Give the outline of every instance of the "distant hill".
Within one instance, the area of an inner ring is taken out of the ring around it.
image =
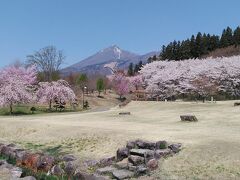
[[[107,64],[114,63],[115,63],[117,68],[122,69],[127,69],[130,63],[136,64],[140,61],[147,62],[147,59],[151,56],[159,54],[159,52],[152,52],[142,55],[141,55],[124,50],[123,50],[116,45],[113,45],[98,52],[91,56],[72,65],[61,70],[61,74],[66,75],[70,74],[71,73],[84,73],[92,75],[97,74],[107,75],[111,73],[112,72],[108,69],[103,67]]]

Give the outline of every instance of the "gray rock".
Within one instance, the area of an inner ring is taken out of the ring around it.
[[[16,153],[16,159],[18,162],[22,162],[23,161],[26,154],[28,154],[28,152],[24,150],[17,150]]]
[[[165,141],[157,141],[156,144],[156,149],[166,149],[168,146],[167,142]]]
[[[9,146],[3,145],[5,146],[2,146],[1,150],[1,154],[8,157],[12,157],[15,156],[15,152],[14,151],[15,149],[10,146]]]
[[[129,153],[129,149],[124,147],[125,148],[120,148],[117,150],[117,154],[116,155],[117,161],[119,161],[123,160],[123,159],[128,157]]]
[[[58,165],[54,165],[51,169],[51,173],[52,175],[56,175],[59,176],[63,174],[64,172],[60,166]]]
[[[156,150],[155,153],[154,157],[157,159],[159,159],[163,157],[164,158],[172,154],[172,153],[171,149],[167,148],[167,149]]]
[[[11,169],[14,167],[13,165],[6,162],[0,166],[1,169],[4,169],[5,168],[10,170]]]
[[[139,156],[132,155],[128,157],[128,161],[134,165],[134,166],[138,166],[139,165],[144,164],[145,160],[144,158]]]
[[[0,166],[1,166],[7,163],[6,160],[0,160]]]
[[[195,117],[197,116],[191,115],[181,115],[180,117],[181,121],[187,121],[192,122],[196,122],[199,120]]]
[[[96,173],[100,175],[111,175],[114,170],[115,172],[116,168],[111,166],[108,166],[103,168],[97,169]]]
[[[128,163],[128,170],[135,172],[137,171],[137,166],[135,166],[131,163]]]
[[[66,155],[64,155],[62,159],[64,159],[62,160],[66,162],[73,161],[77,160],[77,159],[74,155],[68,154]]]
[[[12,147],[12,148],[16,147],[16,145],[12,143],[7,145],[8,147]]]
[[[174,153],[178,153],[181,149],[181,144],[179,143],[175,143],[177,144],[172,144],[168,146]]]
[[[137,166],[136,170],[135,170],[137,175],[143,175],[147,173],[148,173],[148,168],[144,165],[139,165],[141,166]]]
[[[100,160],[100,166],[102,167],[109,166],[113,164],[115,162],[116,158],[117,157],[114,156],[110,157],[104,158]]]
[[[134,175],[135,174],[131,171],[127,170],[117,170],[113,171],[113,177],[119,180],[120,180],[133,177]]]
[[[54,165],[55,161],[54,157],[46,155],[44,155],[40,157],[37,162],[37,169],[40,170],[47,172],[50,170],[53,165]]]
[[[148,161],[147,164],[148,169],[150,169],[152,171],[157,169],[158,167],[158,161],[156,159],[152,159]]]
[[[153,150],[145,149],[131,149],[130,151],[130,155],[135,155],[143,157],[147,159],[153,158],[154,156],[154,151]]]
[[[116,163],[115,166],[118,168],[123,169],[127,169],[128,167],[128,158],[126,158],[121,161]]]
[[[11,170],[11,174],[13,178],[20,178],[22,174],[22,169],[18,167],[13,167]]]
[[[130,150],[136,148],[136,141],[128,141],[126,147],[127,148]]]
[[[147,149],[154,150],[155,148],[155,143],[147,141],[139,140],[137,140],[136,143],[137,147],[143,149]]]
[[[76,169],[76,166],[72,163],[74,162],[70,161],[65,163],[65,166],[64,170],[67,175],[73,175]]]

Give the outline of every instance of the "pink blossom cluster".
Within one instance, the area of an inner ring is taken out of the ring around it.
[[[129,93],[130,89],[130,84],[129,80],[125,75],[123,72],[117,72],[113,74],[110,79],[111,79],[112,84],[114,89],[116,92],[120,97],[121,98],[125,95]]]
[[[70,87],[67,81],[63,80],[57,80],[59,81],[45,82],[41,82],[39,83],[39,87],[36,94],[39,103],[49,103],[49,105],[55,101],[68,102],[72,103],[75,102],[76,97],[74,92],[73,91]]]
[[[41,82],[37,83],[37,69],[33,66],[25,68],[18,66],[10,66],[0,71],[0,106],[10,106],[10,111],[12,114],[12,109],[14,104],[38,103],[47,103],[51,104],[54,100],[74,103],[76,98],[74,93],[67,82],[63,80],[61,80],[50,82]]]
[[[140,74],[142,76],[144,85],[145,85],[147,91],[156,96],[162,97],[164,99],[176,95],[190,93],[197,93],[201,95],[205,95],[209,94],[213,91],[222,92],[228,93],[233,96],[240,96],[240,56],[234,56],[232,57],[211,58],[203,59],[194,59],[179,61],[158,61],[150,63],[146,65],[141,69]]]
[[[0,105],[3,106],[12,106],[13,104],[20,103],[28,103],[32,101],[33,99],[33,92],[30,87],[36,83],[36,76],[37,72],[35,67],[34,66],[26,68],[14,66],[12,66],[4,69],[0,71]]]
[[[134,75],[136,76],[132,76],[128,77],[129,82],[131,90],[133,91],[137,90],[142,87],[143,82],[142,75]]]

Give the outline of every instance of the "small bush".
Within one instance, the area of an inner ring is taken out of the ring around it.
[[[37,111],[36,107],[31,107],[30,110],[32,113],[33,115],[35,111]]]

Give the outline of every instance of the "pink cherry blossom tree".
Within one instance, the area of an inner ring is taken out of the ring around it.
[[[201,59],[194,59],[179,61],[158,61],[150,63],[146,65],[141,69],[140,74],[142,76],[144,85],[147,91],[163,99],[168,98],[175,95],[195,93],[205,97],[213,93],[220,92],[228,93],[232,96],[239,97],[240,95],[240,56],[234,56],[232,57],[213,58]]]
[[[36,82],[36,78],[37,72],[35,67],[33,66],[26,68],[18,66],[10,66],[0,71],[0,106],[7,106],[10,108],[10,112],[12,115],[13,111],[13,105],[16,104],[29,103],[33,101],[34,99],[33,91],[32,87]]]
[[[138,90],[143,84],[142,76],[141,75],[138,75],[134,76],[128,77],[131,88],[133,91],[136,90]]]
[[[113,87],[116,92],[120,97],[120,99],[122,99],[124,95],[128,94],[130,90],[130,85],[129,80],[125,75],[123,72],[115,72],[113,76],[111,77],[110,77]]]
[[[74,103],[76,98],[75,94],[71,88],[70,87],[67,81],[63,80],[57,80],[59,81],[45,82],[41,82],[40,81],[38,90],[36,94],[37,98],[40,103],[48,103],[49,107],[49,109],[52,109],[52,103],[55,101],[63,102],[61,101],[67,102]]]

